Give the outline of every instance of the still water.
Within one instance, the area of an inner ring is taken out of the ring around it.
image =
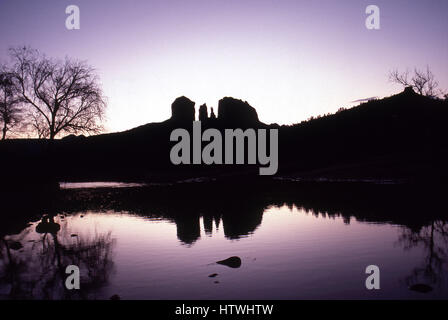
[[[235,216],[200,214],[186,217],[167,215],[160,209],[144,216],[132,210],[87,208],[73,212],[60,211],[53,219],[30,221],[20,233],[4,235],[0,247],[0,295],[3,299],[16,298],[61,299],[107,299],[116,294],[122,299],[401,299],[448,298],[448,221],[437,220],[413,230],[406,226],[389,222],[380,223],[360,221],[354,216],[331,215],[321,212],[286,204],[267,206],[259,213],[240,223]],[[81,290],[75,294],[64,290],[65,267],[71,263],[81,268]],[[368,265],[377,265],[380,269],[380,290],[367,290],[365,286],[366,275],[365,270]],[[241,260],[241,266],[234,268],[215,262],[237,255]],[[409,289],[416,284],[425,284],[431,291],[424,293]]]

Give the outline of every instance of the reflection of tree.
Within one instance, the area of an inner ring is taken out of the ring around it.
[[[35,298],[44,299],[83,299],[90,298],[96,294],[100,288],[106,284],[113,269],[112,252],[114,243],[110,233],[104,234],[96,234],[91,237],[71,236],[63,226],[61,232],[43,232],[38,241],[34,241],[31,245],[27,245],[20,252],[12,252],[8,247],[7,241],[3,239],[0,249],[0,286],[10,289],[7,298],[31,299]],[[68,275],[64,272],[67,265],[75,265],[80,268],[81,276],[81,289],[70,291],[65,288],[65,281]],[[32,230],[28,227],[23,233],[13,237],[25,238],[24,233],[28,233]]]
[[[448,222],[439,220],[437,221],[432,221],[430,225],[423,227],[418,231],[416,232],[409,229],[404,229],[398,241],[403,246],[405,250],[410,250],[413,248],[421,246],[423,248],[425,255],[423,266],[415,268],[412,273],[405,280],[407,285],[410,286],[420,283],[434,285],[441,285],[446,280],[446,270],[448,262]]]
[[[0,286],[6,285],[10,287],[10,296],[14,297],[18,297],[22,296],[21,284],[23,280],[23,277],[26,272],[27,268],[25,262],[19,259],[15,259],[15,250],[11,249],[10,243],[5,236],[1,236],[0,241]],[[27,235],[22,233],[19,239],[15,240],[21,240]]]

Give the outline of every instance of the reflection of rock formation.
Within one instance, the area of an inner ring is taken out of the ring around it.
[[[222,221],[225,237],[234,239],[254,232],[261,222],[264,210],[270,206],[283,206],[296,207],[316,215],[339,216],[348,224],[354,218],[359,221],[392,223],[405,226],[414,231],[428,224],[433,220],[446,220],[447,205],[443,195],[428,187],[423,190],[410,186],[392,185],[319,183],[301,184],[280,181],[275,182],[259,179],[232,183],[219,182],[199,183],[180,183],[167,186],[133,189],[93,190],[88,193],[73,191],[63,191],[67,194],[66,201],[61,201],[61,206],[68,211],[103,210],[128,211],[144,216],[153,216],[155,212],[159,212],[158,216],[177,222],[179,239],[187,243],[192,243],[200,237],[200,220],[202,216],[205,234],[211,234],[213,227],[213,221],[218,225]]]
[[[174,218],[177,228],[177,235],[178,239],[184,243],[189,244],[193,243],[200,238],[200,221],[199,216],[194,216],[188,215],[190,216],[178,216]]]
[[[213,217],[208,215],[206,216],[204,216],[203,219],[204,230],[207,236],[208,235],[212,235],[213,227]]]
[[[264,210],[264,208],[247,208],[243,209],[243,204],[240,208],[236,207],[230,210],[226,211],[219,215],[208,208],[208,212],[201,215],[203,219],[204,230],[207,235],[211,235],[213,230],[213,221],[215,221],[217,229],[221,220],[222,222],[224,234],[228,239],[238,239],[254,232],[261,223]],[[200,224],[200,216],[195,214],[189,214],[185,215],[176,215],[173,219],[176,224],[177,230],[177,236],[180,241],[187,244],[191,244],[200,238],[201,227]]]
[[[246,209],[240,208],[236,210],[236,211],[226,215],[222,215],[223,228],[225,236],[230,239],[237,239],[250,234],[254,232],[261,223],[263,214],[265,208],[261,207],[255,207],[251,209],[247,208]]]

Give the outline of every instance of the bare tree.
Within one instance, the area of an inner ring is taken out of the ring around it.
[[[10,48],[10,55],[12,59],[14,73],[20,93],[25,102],[29,106],[31,126],[35,129],[40,137],[47,137],[52,140],[60,133],[99,133],[102,129],[101,123],[106,106],[105,99],[99,84],[99,79],[95,74],[95,70],[84,62],[66,58],[62,61],[48,58],[32,48],[26,47]]]
[[[5,66],[0,66],[0,122],[2,133],[2,140],[6,139],[7,132],[18,126],[21,122],[22,118],[22,110],[20,107],[21,100],[18,93],[17,89],[14,84],[14,78],[13,74],[9,72]]]
[[[406,87],[412,87],[415,91],[421,95],[427,96],[433,98],[437,98],[442,92],[437,89],[439,85],[429,67],[428,65],[425,71],[419,70],[416,68],[414,68],[414,74],[410,77],[408,69],[406,72],[400,73],[397,69],[390,72],[389,77],[389,81],[400,84]]]

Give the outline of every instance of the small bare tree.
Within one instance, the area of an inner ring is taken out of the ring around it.
[[[28,121],[28,125],[37,135],[39,139],[45,139],[49,137],[49,128],[46,123],[43,117],[39,116],[40,115],[35,112],[31,112],[27,115]]]
[[[0,122],[2,134],[2,140],[6,139],[7,132],[11,131],[14,128],[21,124],[22,116],[22,110],[20,106],[21,101],[19,94],[15,85],[14,84],[14,77],[12,73],[8,71],[5,66],[0,66]]]
[[[425,71],[419,70],[416,68],[414,68],[414,74],[410,77],[408,69],[406,72],[400,73],[397,69],[390,72],[389,77],[389,81],[400,84],[406,87],[412,87],[415,91],[421,95],[427,96],[432,98],[436,98],[444,92],[437,89],[439,85],[429,67],[428,65]]]
[[[84,62],[67,58],[63,61],[51,59],[28,47],[10,48],[10,53],[13,63],[13,68],[19,91],[24,101],[29,107],[29,120],[32,126],[37,132],[38,136],[53,140],[59,133],[99,133],[102,129],[101,123],[106,106],[105,99],[99,84],[99,79],[95,74],[95,70]]]

